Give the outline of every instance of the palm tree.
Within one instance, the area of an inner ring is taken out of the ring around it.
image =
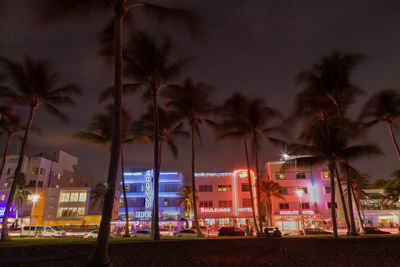
[[[15,107],[9,106],[4,106],[0,108],[0,115],[1,113],[0,120],[0,134],[7,134],[7,139],[3,155],[3,159],[2,164],[0,170],[0,179],[2,179],[8,152],[9,146],[11,141],[14,136],[19,137],[17,134],[24,129],[22,123]],[[0,186],[2,186],[2,181],[0,181]]]
[[[106,30],[109,34],[102,37],[103,45],[114,48],[115,65],[114,76],[114,95],[113,134],[111,148],[111,153],[108,176],[108,181],[110,192],[107,192],[106,199],[102,214],[102,218],[97,242],[96,251],[92,260],[92,264],[99,264],[104,265],[109,264],[108,249],[107,250],[113,206],[113,200],[115,193],[115,184],[117,179],[121,142],[120,138],[121,134],[122,94],[123,75],[122,62],[123,30],[124,17],[128,16],[130,10],[138,8],[161,24],[164,24],[169,21],[178,21],[193,32],[199,29],[199,21],[194,14],[186,10],[174,8],[167,8],[145,2],[134,2],[126,0],[96,1],[96,5],[92,0],[59,0],[56,5],[52,0],[43,0],[41,5],[37,5],[40,15],[41,21],[47,21],[54,20],[74,15],[85,17],[93,8],[103,12],[112,9],[114,16],[112,22],[113,26],[109,27],[110,23],[107,24]],[[115,30],[109,30],[110,28]]]
[[[186,120],[187,124],[190,129],[191,141],[191,176],[192,188],[196,188],[195,181],[195,142],[196,136],[200,139],[200,127],[206,115],[208,115],[212,110],[212,104],[208,98],[214,88],[202,83],[195,83],[188,78],[180,85],[169,86],[163,95],[167,98],[167,107],[170,107],[172,113],[177,119]],[[197,233],[199,237],[203,236],[198,221],[197,207],[195,190],[192,190],[193,200],[193,209]]]
[[[28,198],[28,197],[31,193],[25,189],[28,187],[25,183],[26,183],[25,179],[25,175],[22,173],[21,172],[18,178],[15,196],[16,214],[16,221],[18,218],[18,212],[22,205]]]
[[[183,206],[185,217],[185,218],[187,221],[190,217],[193,211],[193,187],[190,185],[184,185],[186,186],[182,186],[181,191],[179,194],[180,196],[178,199],[177,207]],[[197,195],[196,198],[197,200]]]
[[[96,184],[91,192],[90,199],[91,197],[91,206],[92,208],[96,206],[97,203],[99,203],[99,210],[101,210],[104,204],[104,198],[107,192],[108,188],[107,182],[100,182]]]
[[[283,200],[286,201],[286,200],[282,195],[281,193],[283,188],[279,185],[280,184],[269,179],[262,179],[260,183],[261,200],[266,202],[267,214],[269,226],[272,226],[272,197],[278,198]]]
[[[92,117],[92,122],[88,132],[81,131],[74,134],[73,137],[94,145],[106,146],[110,149],[112,138],[112,129],[113,125],[112,120],[112,106],[108,106],[108,114],[97,114]],[[123,191],[125,211],[125,217],[126,221],[124,237],[130,237],[129,230],[129,224],[128,203],[126,195],[126,189],[124,175],[124,144],[141,143],[150,143],[149,139],[145,136],[134,135],[129,129],[131,117],[123,108],[122,116],[121,135],[121,176]]]
[[[144,95],[146,99],[151,99],[152,105],[154,126],[153,130],[154,160],[154,198],[153,211],[155,219],[153,223],[154,227],[154,240],[160,240],[159,227],[159,205],[158,201],[159,197],[159,178],[160,168],[159,163],[160,147],[159,143],[160,127],[160,122],[158,104],[158,96],[160,91],[164,88],[174,79],[178,76],[185,62],[184,60],[179,60],[172,63],[172,43],[168,36],[164,38],[162,45],[158,47],[155,41],[142,32],[135,35],[129,48],[124,56],[127,75],[134,79],[139,87],[143,87],[145,91]]]
[[[398,158],[400,161],[400,152],[399,147],[397,143],[396,138],[393,132],[393,126],[400,117],[400,94],[398,90],[392,89],[385,89],[370,97],[370,98],[365,104],[361,113],[360,119],[372,118],[372,121],[368,122],[368,126],[373,126],[381,122],[385,123],[388,127],[392,140],[394,146],[397,153]]]
[[[23,63],[15,62],[9,60],[1,56],[0,61],[0,66],[6,78],[10,82],[10,87],[1,88],[0,97],[11,99],[16,102],[30,107],[29,118],[25,130],[17,167],[15,171],[14,178],[7,201],[6,209],[4,213],[1,240],[3,241],[10,240],[7,229],[7,223],[9,214],[9,210],[15,194],[17,183],[17,178],[20,173],[26,152],[28,140],[34,116],[39,107],[43,107],[45,111],[59,118],[64,122],[68,121],[68,117],[57,108],[63,105],[76,105],[70,96],[74,94],[81,95],[81,89],[77,86],[73,84],[68,84],[60,87],[54,88],[56,84],[56,74],[52,72],[50,64],[46,61],[34,60],[28,57],[26,57]]]
[[[240,93],[234,93],[231,97],[224,101],[223,105],[219,108],[215,109],[220,118],[220,122],[215,122],[210,120],[206,120],[207,124],[212,128],[216,136],[217,140],[226,139],[226,138],[243,142],[247,168],[247,175],[250,189],[250,194],[253,218],[257,233],[260,232],[255,213],[255,207],[252,181],[251,178],[250,163],[248,149],[248,141],[251,137],[251,132],[248,119],[249,99]]]

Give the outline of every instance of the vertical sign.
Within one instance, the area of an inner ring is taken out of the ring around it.
[[[153,202],[153,171],[151,170],[147,170],[145,176],[145,208],[148,210],[152,210]]]

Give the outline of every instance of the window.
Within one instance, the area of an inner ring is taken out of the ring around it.
[[[306,179],[306,176],[304,172],[300,173],[296,173],[296,179]]]
[[[205,208],[209,207],[213,207],[213,201],[211,200],[208,200],[204,201],[200,201],[199,203],[199,207],[205,207]]]
[[[42,188],[43,186],[43,181],[38,181],[38,187]]]
[[[30,180],[29,182],[29,186],[32,187],[36,187],[36,180]]]
[[[85,202],[87,197],[87,193],[86,192],[82,192],[80,193],[79,194],[79,202]]]
[[[78,208],[77,213],[78,216],[84,216],[85,214],[85,208],[81,207],[82,208]]]
[[[218,185],[218,191],[222,192],[231,191],[232,191],[232,186],[230,185]]]
[[[251,199],[242,199],[242,207],[245,208],[252,207]]]
[[[244,192],[250,192],[250,186],[247,182],[247,184],[243,184],[242,182],[241,187],[241,191]]]
[[[4,201],[5,199],[5,194],[1,195],[1,201]]]
[[[59,185],[56,185],[56,188],[59,188]]]
[[[310,209],[310,207],[309,203],[302,203],[302,209]]]
[[[282,210],[289,210],[289,203],[280,203],[279,205],[279,209]]]
[[[279,192],[281,195],[288,195],[288,189],[286,187],[282,187]]]
[[[73,207],[72,209],[71,206],[68,210],[68,215],[66,216],[70,217],[74,217],[77,216],[77,208]]]
[[[199,185],[199,192],[212,192],[213,190],[212,185]]]
[[[329,179],[330,178],[329,175],[329,171],[322,171],[322,178],[325,179]]]
[[[305,193],[303,194],[308,194],[308,190],[307,187],[298,187],[297,190],[301,190]]]
[[[58,213],[58,217],[67,217],[68,215],[68,208],[59,208]]]
[[[61,174],[59,172],[57,175],[57,180],[60,180],[61,176]]]
[[[74,178],[72,177],[70,179],[69,177],[69,182],[71,185],[74,181]]]
[[[276,173],[276,179],[278,180],[282,180],[286,179],[286,174],[284,173]]]
[[[77,192],[71,192],[70,197],[70,202],[77,202],[79,199],[79,193]]]
[[[61,193],[60,200],[60,202],[69,202],[70,194],[71,193]]]
[[[32,168],[32,175],[37,175],[38,173],[38,168]]]
[[[11,169],[12,168],[8,168],[7,171],[6,175],[10,175]]]
[[[47,171],[43,168],[40,168],[40,173],[41,175],[45,175],[45,171]]]
[[[331,188],[329,187],[324,187],[325,194],[330,194],[331,192]]]
[[[219,203],[219,207],[232,207],[232,200],[220,200]]]
[[[165,197],[163,204],[164,206],[168,206],[168,201]]]
[[[164,184],[164,192],[178,192],[179,190],[179,185],[177,184]]]
[[[331,202],[327,202],[328,209],[331,209]],[[337,209],[337,204],[335,201],[335,209]]]
[[[7,182],[3,184],[3,187],[6,188],[8,187],[8,183]]]

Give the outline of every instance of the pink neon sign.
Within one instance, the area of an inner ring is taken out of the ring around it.
[[[200,208],[200,212],[207,213],[225,212],[231,212],[231,208]]]
[[[281,210],[280,213],[282,215],[296,215],[300,214],[300,211],[298,210]],[[311,215],[315,213],[314,212],[313,210],[303,210],[302,213],[305,214]]]

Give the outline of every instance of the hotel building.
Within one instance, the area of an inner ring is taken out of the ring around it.
[[[231,172],[195,173],[196,185],[196,189],[198,193],[198,216],[200,225],[215,226],[242,226],[254,223],[252,213],[252,209],[250,193],[250,189],[247,170],[235,170]],[[255,199],[255,211],[257,217],[258,210],[256,198],[257,194],[255,184],[256,178],[252,170],[250,171],[254,201]]]

